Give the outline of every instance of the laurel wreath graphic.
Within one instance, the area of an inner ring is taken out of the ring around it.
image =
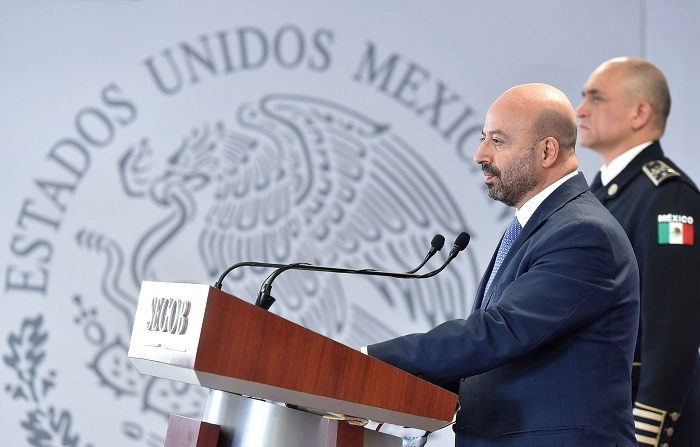
[[[10,354],[3,355],[3,362],[16,373],[17,383],[6,385],[6,390],[14,400],[22,400],[33,406],[27,412],[25,417],[21,422],[21,426],[28,432],[27,440],[30,445],[36,447],[93,447],[92,444],[80,444],[80,437],[76,434],[72,434],[72,427],[73,419],[71,413],[64,409],[57,409],[46,401],[47,396],[56,383],[56,373],[53,369],[46,371],[43,364],[47,356],[45,346],[49,336],[48,332],[44,329],[44,322],[43,315],[39,315],[34,318],[24,318],[18,331],[9,335],[7,342]]]

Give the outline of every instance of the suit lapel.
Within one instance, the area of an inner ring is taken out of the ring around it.
[[[576,176],[568,180],[561,185],[546,198],[528,221],[506,256],[495,277],[489,290],[488,295],[480,300],[479,304],[485,303],[482,307],[487,307],[490,301],[503,273],[512,259],[526,240],[554,213],[567,203],[588,190],[588,185],[583,174],[579,172]],[[480,296],[483,294],[483,288],[485,285],[484,279],[489,277],[485,274],[481,282],[479,289]],[[495,254],[490,265],[493,266]],[[490,275],[491,270],[490,268],[486,271]],[[499,251],[497,246],[495,253]]]

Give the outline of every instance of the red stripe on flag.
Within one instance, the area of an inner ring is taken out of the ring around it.
[[[683,224],[683,245],[694,245],[694,224]]]

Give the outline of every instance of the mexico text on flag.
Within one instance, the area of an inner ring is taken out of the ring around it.
[[[679,215],[673,214],[660,214],[658,217],[658,244],[690,245],[694,245],[694,220],[692,216]]]

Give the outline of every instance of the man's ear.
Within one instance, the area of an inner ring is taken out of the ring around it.
[[[540,141],[542,158],[541,163],[544,168],[549,168],[555,163],[559,156],[560,147],[558,141],[553,137],[547,137]]]
[[[648,101],[642,101],[637,104],[635,109],[634,114],[631,125],[633,130],[637,131],[645,127],[649,124],[652,119],[653,115],[653,107]]]

